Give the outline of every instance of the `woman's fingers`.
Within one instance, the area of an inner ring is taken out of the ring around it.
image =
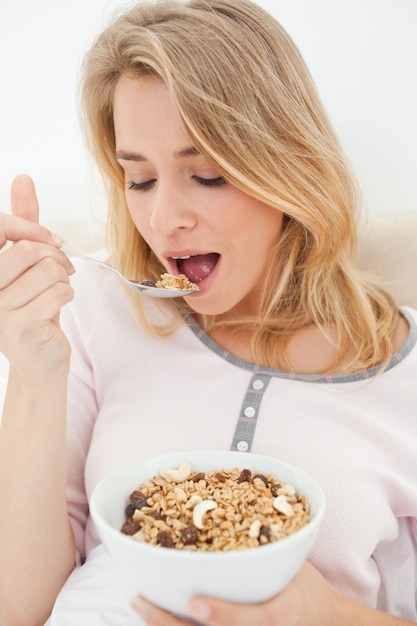
[[[163,610],[148,602],[142,597],[136,597],[131,603],[133,610],[142,617],[148,626],[190,626],[190,620],[185,621],[176,617],[170,613]]]
[[[0,292],[0,349],[13,367],[15,371],[26,372],[27,377],[33,380],[42,379],[45,373],[55,371],[68,363],[69,353],[67,342],[58,324],[60,309],[72,299],[73,291],[66,272],[62,266],[48,260],[44,268],[41,263],[32,268],[22,277]]]
[[[11,185],[11,204],[12,214],[19,217],[35,223],[39,223],[39,207],[34,182],[28,175],[22,174],[15,177]]]
[[[8,215],[0,212],[0,249],[9,241],[16,242],[22,240],[28,240],[46,243],[58,247],[63,244],[62,238],[54,233],[52,233],[46,228],[38,224],[19,217]]]
[[[61,308],[73,298],[73,291],[68,278],[75,271],[69,259],[59,248],[63,243],[62,239],[38,224],[39,208],[34,184],[30,177],[21,175],[14,179],[11,188],[12,215],[0,214],[0,322],[0,349],[6,356],[15,372],[20,372],[32,379],[41,379],[46,372],[53,372],[61,366],[67,367],[69,360],[69,345],[59,326],[59,313]],[[9,241],[14,242],[12,246],[4,245]]]
[[[50,257],[46,257],[30,268],[21,275],[18,280],[10,281],[7,285],[7,290],[3,287],[5,280],[5,276],[0,276],[0,305],[1,309],[16,310],[27,305],[45,291],[49,289],[58,283],[64,283],[69,284],[69,271]]]
[[[340,623],[340,595],[310,563],[305,562],[291,582],[279,593],[268,601],[258,604],[237,605],[211,598],[193,598],[190,602],[188,607],[190,617],[208,626],[228,626],[234,623],[243,626],[320,626],[327,624]]]
[[[39,207],[34,184],[32,180],[29,176],[23,174],[18,176],[12,181],[11,190],[11,202],[12,216],[0,212],[0,249],[9,241],[15,242],[25,239],[47,243],[59,247],[63,242],[61,238],[38,224],[39,218]]]
[[[27,293],[37,291],[39,280],[41,288],[50,273],[56,271],[60,268],[64,270],[67,276],[74,273],[74,268],[67,256],[56,248],[50,245],[37,243],[27,240],[23,240],[18,242],[0,255],[0,290],[4,290],[16,282],[16,288]]]
[[[35,373],[50,370],[67,361],[68,349],[62,333],[57,323],[59,311],[73,296],[73,291],[68,278],[75,270],[66,255],[57,248],[47,244],[24,240],[8,248],[0,254],[0,349],[6,356],[11,364],[17,369]]]
[[[188,615],[192,623],[208,626],[228,626],[235,624],[242,626],[322,626],[326,624],[340,623],[340,593],[335,590],[313,566],[306,562],[291,582],[279,593],[268,601],[257,604],[236,604],[208,597],[195,597],[188,603]],[[148,626],[177,626],[189,623],[189,619],[182,620],[171,616],[154,605],[138,597],[131,603],[135,611],[142,616]]]

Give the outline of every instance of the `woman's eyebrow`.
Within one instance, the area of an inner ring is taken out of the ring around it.
[[[126,151],[122,150],[118,150],[115,155],[117,160],[133,161],[138,162],[142,162],[147,160],[145,156],[135,152]],[[200,153],[196,148],[191,146],[184,149],[179,150],[174,153],[174,158],[176,159],[192,157],[201,155]]]
[[[124,151],[122,150],[120,151],[116,151],[115,158],[116,156],[116,160],[132,161],[136,161],[138,162],[142,161],[146,161],[146,158],[138,153]]]
[[[176,152],[174,154],[174,158],[185,158],[189,157],[200,156],[200,153],[195,147],[191,146],[189,147],[184,149]]]

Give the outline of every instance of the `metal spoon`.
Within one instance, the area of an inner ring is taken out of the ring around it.
[[[67,255],[79,258],[83,260],[91,262],[103,267],[115,273],[118,278],[124,282],[128,286],[135,291],[141,293],[146,296],[161,298],[173,298],[186,296],[197,292],[190,290],[186,290],[170,289],[157,287],[150,281],[135,282],[128,279],[116,269],[112,266],[102,261],[65,248],[61,246],[60,250]],[[147,284],[149,282],[152,284]]]

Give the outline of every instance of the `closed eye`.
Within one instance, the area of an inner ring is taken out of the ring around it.
[[[151,188],[156,181],[156,179],[150,179],[152,180],[148,180],[141,183],[137,183],[133,181],[129,181],[128,185],[127,183],[127,188],[130,190],[143,190],[145,191]]]
[[[199,184],[205,186],[219,186],[227,184],[225,177],[205,178],[198,176],[193,176],[194,180]],[[140,183],[137,183],[133,181],[129,181],[127,185],[128,190],[140,190],[145,191],[151,188],[155,183],[157,179],[151,179]]]
[[[197,176],[192,177],[200,184],[206,186],[218,186],[226,184],[227,182],[225,178],[220,176],[221,177],[209,178],[204,178]]]

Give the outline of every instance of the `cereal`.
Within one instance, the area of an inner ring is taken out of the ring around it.
[[[189,280],[186,275],[182,274],[177,275],[173,275],[168,273],[163,273],[160,279],[156,283],[156,287],[160,288],[178,290],[199,291],[199,287],[194,283]]]
[[[144,482],[131,494],[125,511],[126,520],[121,529],[123,533],[137,540],[168,548],[207,551],[228,551],[255,547],[279,540],[296,532],[309,522],[309,505],[304,495],[297,495],[293,487],[278,480],[270,474],[253,473],[248,469],[223,469],[205,473],[186,470],[187,464],[183,463],[178,470],[165,468],[161,472],[166,477],[156,476]],[[178,481],[179,476],[184,471],[185,480]]]

